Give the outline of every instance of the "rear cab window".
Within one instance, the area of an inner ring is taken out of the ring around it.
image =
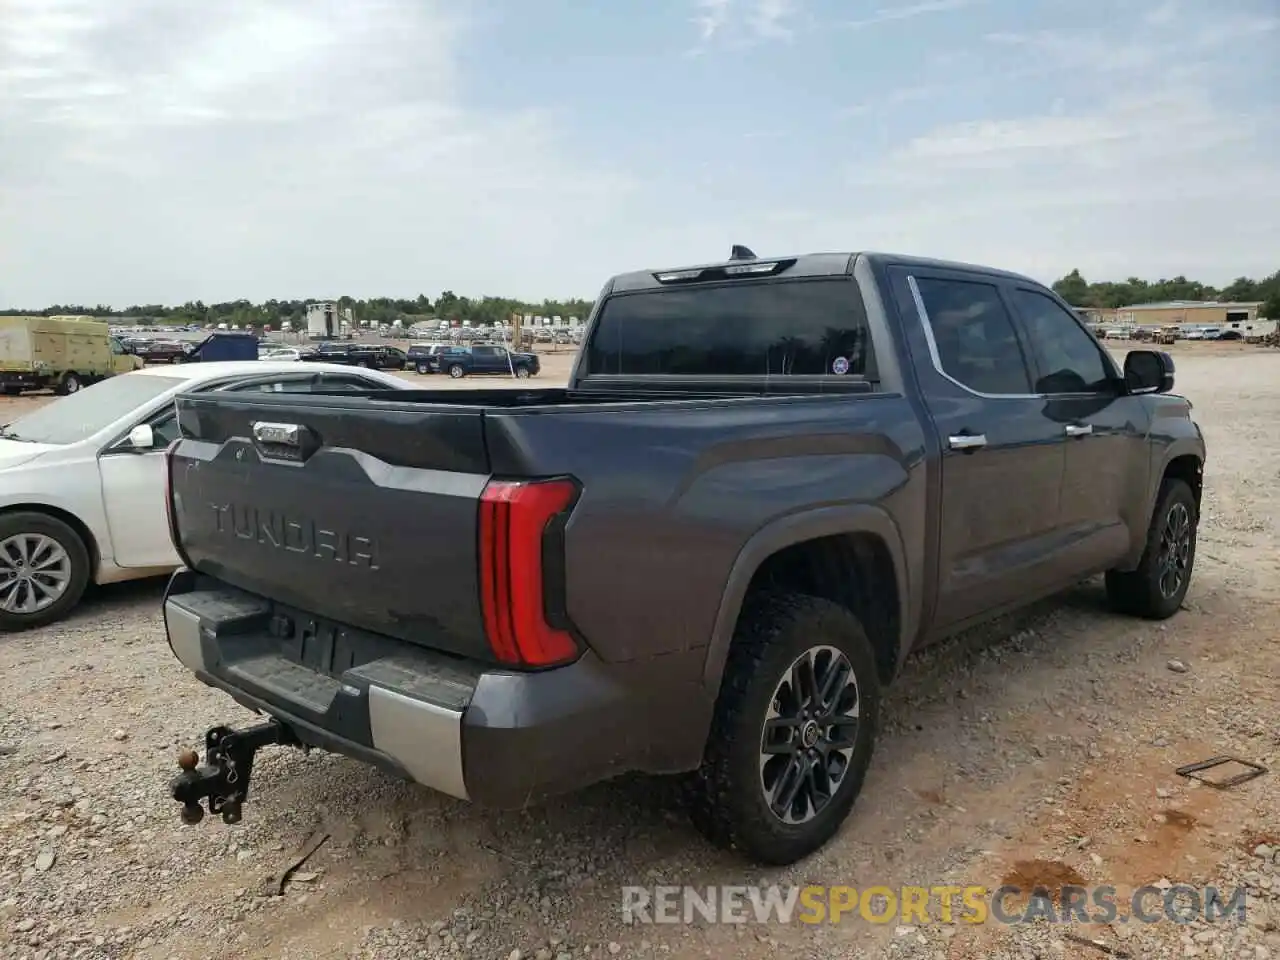
[[[790,376],[876,379],[875,359],[860,289],[851,276],[811,279],[743,280],[651,289],[640,292],[616,294],[605,301],[585,350],[586,376],[786,377]]]

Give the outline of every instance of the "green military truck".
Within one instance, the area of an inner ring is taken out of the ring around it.
[[[26,390],[51,388],[63,395],[76,392],[85,386],[107,377],[141,368],[145,361],[129,352],[117,338],[111,335],[106,322],[83,316],[19,317],[0,317],[0,387],[6,395],[15,396]]]

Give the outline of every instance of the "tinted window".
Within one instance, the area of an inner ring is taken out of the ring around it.
[[[1032,391],[1026,362],[1017,338],[1012,320],[995,285],[970,281],[917,278],[917,284],[926,310],[942,368],[947,374],[974,391],[991,394],[1026,394]]]
[[[1098,346],[1072,315],[1050,298],[1040,293],[1021,289],[1014,292],[1014,300],[1027,328],[1032,349],[1041,375],[1035,386],[1036,392],[1050,394],[1100,392],[1109,388],[1111,373],[1104,361]]]
[[[151,424],[155,440],[154,449],[159,449],[167,446],[180,437],[180,430],[177,419],[171,411],[154,420]]]
[[[713,287],[673,289],[614,297],[605,304],[587,349],[588,371],[593,374],[748,375],[814,375],[838,373],[874,375],[864,310],[857,286],[848,280],[759,283]]]

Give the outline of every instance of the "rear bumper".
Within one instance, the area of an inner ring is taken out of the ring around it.
[[[536,799],[572,790],[643,765],[628,696],[599,661],[587,658],[564,668],[533,674],[502,671],[391,639],[341,628],[343,657],[355,663],[345,669],[333,668],[335,643],[317,652],[318,636],[282,637],[269,601],[200,580],[184,569],[173,576],[163,604],[166,630],[173,655],[205,683],[227,693],[242,705],[281,720],[303,744],[353,757],[448,795],[497,807],[519,808]],[[316,670],[317,653],[330,667]]]

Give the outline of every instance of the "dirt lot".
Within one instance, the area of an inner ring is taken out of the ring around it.
[[[158,618],[158,583],[102,590],[67,624],[0,641],[0,957],[272,958],[277,957],[621,958],[1106,957],[1105,951],[1072,938],[1095,939],[1119,957],[1280,957],[1280,867],[1271,850],[1280,836],[1280,778],[1274,773],[1230,790],[1199,787],[1172,773],[1178,765],[1228,752],[1271,766],[1280,765],[1280,456],[1280,353],[1218,344],[1177,349],[1179,389],[1191,397],[1211,447],[1196,577],[1183,613],[1159,626],[1105,613],[1099,584],[916,657],[888,698],[885,731],[862,799],[839,839],[818,857],[786,871],[760,871],[706,848],[685,822],[669,781],[631,778],[519,814],[480,811],[398,782],[340,757],[264,753],[244,824],[182,827],[164,789],[178,748],[191,746],[207,725],[250,716],[190,678],[171,657]],[[1249,886],[1247,923],[1062,925],[874,924],[855,917],[839,925],[625,926],[619,912],[623,884],[823,883],[874,886],[1059,882],[1070,877],[1127,891],[1147,883]],[[272,883],[310,838],[329,835],[278,897]]]

